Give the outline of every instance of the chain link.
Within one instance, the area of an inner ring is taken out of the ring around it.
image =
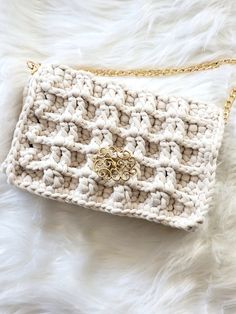
[[[236,87],[233,87],[225,103],[224,108],[224,119],[225,123],[227,122],[230,112],[234,102],[235,102],[236,96]]]
[[[232,58],[225,59],[221,59],[214,61],[205,62],[193,65],[181,67],[172,67],[153,69],[130,69],[126,70],[122,69],[98,68],[94,67],[78,67],[83,70],[88,71],[96,75],[103,76],[124,76],[147,77],[151,77],[166,76],[186,73],[190,73],[195,72],[204,71],[217,68],[223,65],[230,64],[236,64],[236,59]]]
[[[223,58],[218,60],[203,62],[198,64],[180,67],[172,67],[153,69],[121,69],[101,68],[80,66],[79,69],[90,72],[94,74],[99,76],[120,77],[128,77],[132,76],[137,77],[154,77],[167,76],[197,72],[209,70],[219,68],[220,66],[229,64],[232,65],[236,65],[236,58]],[[231,91],[225,103],[224,108],[224,117],[225,123],[228,118],[233,104],[236,98],[236,86]],[[27,64],[33,75],[37,70],[41,63],[36,63],[32,61],[28,61]]]

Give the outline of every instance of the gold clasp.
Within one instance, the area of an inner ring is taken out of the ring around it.
[[[94,164],[94,170],[102,179],[109,180],[111,179],[115,181],[126,181],[130,179],[130,177],[137,173],[136,167],[136,161],[129,151],[120,149],[116,147],[111,146],[106,148],[101,148],[98,153],[94,156],[93,160]]]
[[[31,75],[33,75],[38,69],[41,65],[40,63],[34,62],[29,60],[28,62],[27,60],[27,65],[31,72]]]

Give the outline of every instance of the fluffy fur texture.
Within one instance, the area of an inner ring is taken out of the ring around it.
[[[236,312],[236,253],[234,249],[236,244],[235,230],[236,222],[236,110],[234,109],[224,135],[224,143],[220,153],[215,196],[208,223],[195,233],[187,233],[140,220],[112,216],[39,198],[7,185],[5,176],[1,174],[0,193],[0,314],[42,314],[51,313],[116,314],[223,313],[230,314]],[[236,24],[236,7],[233,0],[158,0],[127,0],[51,1],[0,0],[0,63],[1,83],[0,87],[1,161],[5,158],[9,148],[14,127],[21,108],[22,89],[29,75],[25,65],[26,59],[56,61],[70,65],[77,64],[126,67],[181,65],[219,57],[232,56],[236,50],[235,30]],[[128,86],[147,88],[158,92],[185,96],[200,101],[214,102],[222,106],[231,85],[236,79],[234,67],[226,66],[220,69],[197,74],[158,79],[126,79]]]

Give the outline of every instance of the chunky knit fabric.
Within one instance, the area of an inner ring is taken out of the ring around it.
[[[80,205],[92,209],[119,215],[141,218],[188,230],[203,222],[203,218],[211,199],[216,167],[216,161],[224,127],[222,110],[213,105],[198,103],[181,98],[160,96],[147,91],[133,91],[109,80],[105,81],[87,72],[77,71],[62,65],[44,65],[31,77],[24,94],[24,105],[15,131],[11,149],[5,163],[5,169],[9,182],[19,187],[42,196]],[[136,159],[136,174],[124,182],[102,179],[94,170],[93,160],[100,148],[112,146],[126,150]]]

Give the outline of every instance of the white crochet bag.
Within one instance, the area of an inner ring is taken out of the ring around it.
[[[218,152],[220,147],[224,128],[224,112],[226,117],[235,96],[235,89],[226,105],[224,110],[213,105],[191,101],[178,97],[163,97],[147,91],[133,91],[109,80],[102,82],[98,75],[145,75],[145,71],[120,71],[102,70],[78,71],[63,65],[40,65],[29,63],[33,73],[24,92],[24,104],[15,130],[11,148],[4,165],[9,182],[30,192],[46,197],[113,214],[146,219],[186,230],[192,229],[202,222],[212,197]],[[157,72],[148,71],[149,75],[158,75]],[[96,72],[97,76],[90,72]]]

